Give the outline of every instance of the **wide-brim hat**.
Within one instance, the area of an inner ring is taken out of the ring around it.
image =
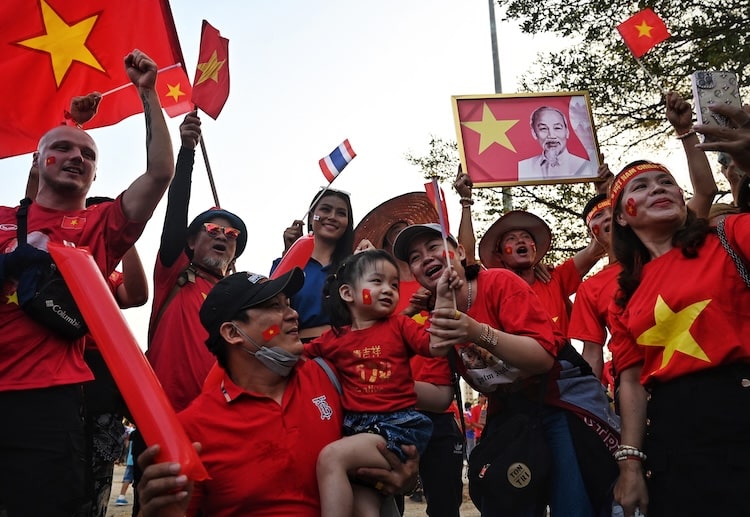
[[[248,238],[247,229],[245,224],[240,217],[226,210],[214,207],[198,215],[189,225],[187,231],[187,236],[191,236],[196,234],[200,231],[200,227],[205,223],[217,218],[222,218],[228,220],[233,227],[241,231],[237,239],[236,245],[235,258],[239,257],[243,252],[246,246]],[[192,251],[186,246],[186,250],[192,260]]]
[[[437,211],[424,192],[411,192],[390,199],[380,204],[363,217],[355,229],[355,237],[354,242],[357,246],[362,239],[367,239],[377,248],[383,248],[383,243],[388,231],[393,225],[402,222],[409,226],[417,224],[422,224],[438,222],[438,216]]]
[[[504,267],[501,254],[498,250],[498,243],[506,232],[516,230],[525,230],[533,237],[536,247],[536,256],[534,264],[538,263],[549,250],[551,243],[551,231],[548,225],[539,217],[529,212],[523,211],[510,211],[499,218],[487,231],[479,243],[479,253],[482,264],[488,268],[495,268]]]

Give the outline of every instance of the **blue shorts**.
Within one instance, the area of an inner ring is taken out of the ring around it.
[[[127,465],[123,476],[122,482],[133,482],[133,471],[134,469],[133,465]]]
[[[432,433],[433,426],[431,420],[423,414],[413,409],[406,409],[389,413],[374,413],[350,412],[345,415],[344,422],[344,435],[349,436],[362,433],[371,433],[380,435],[386,440],[387,448],[399,456],[403,462],[407,459],[400,445],[415,445],[420,455],[424,453]]]

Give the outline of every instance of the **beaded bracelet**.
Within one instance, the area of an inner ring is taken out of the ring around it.
[[[488,324],[483,324],[483,331],[479,339],[481,345],[483,345],[485,349],[493,350],[497,344],[497,336]]]
[[[470,197],[461,197],[460,200],[461,205],[465,208],[474,204],[474,200]]]
[[[688,130],[690,131],[680,134],[678,134],[674,137],[677,139],[682,140],[692,135],[695,135],[697,131],[693,130]]]
[[[646,454],[641,451],[637,448],[632,446],[624,445],[620,445],[614,454],[614,458],[617,462],[631,459],[635,459],[639,461],[645,461],[647,458]]]

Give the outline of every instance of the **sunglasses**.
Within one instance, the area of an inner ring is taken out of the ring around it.
[[[213,237],[218,237],[222,232],[228,240],[236,240],[242,232],[236,228],[230,227],[226,227],[213,223],[203,223],[203,227],[208,234]]]

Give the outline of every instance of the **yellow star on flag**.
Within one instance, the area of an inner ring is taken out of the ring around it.
[[[223,67],[226,60],[218,61],[217,55],[217,51],[214,51],[209,60],[203,63],[198,63],[197,68],[202,72],[200,77],[195,83],[194,87],[199,85],[209,79],[211,79],[218,84],[218,76],[219,72]]]
[[[418,323],[418,324],[423,325],[425,324],[428,318],[429,314],[425,311],[420,311],[422,312],[412,315],[412,319]]]
[[[13,291],[15,292],[6,295],[7,300],[6,304],[14,304],[19,305],[17,291]]]
[[[640,24],[635,26],[638,31],[638,37],[644,37],[651,38],[651,31],[655,28],[647,24],[644,19]]]
[[[511,129],[519,120],[496,120],[488,105],[484,102],[483,107],[482,121],[463,122],[462,125],[480,134],[480,143],[478,153],[480,154],[488,148],[491,144],[496,143],[508,149],[513,152],[517,152],[507,135],[507,131]]]
[[[179,97],[186,95],[185,93],[181,91],[180,86],[180,82],[175,85],[171,85],[167,84],[169,92],[164,95],[167,97],[172,97],[175,102],[179,102]]]
[[[43,35],[16,42],[18,44],[33,49],[47,52],[50,56],[57,87],[61,85],[63,79],[75,60],[102,72],[106,71],[92,53],[86,46],[86,41],[97,20],[98,15],[91,16],[71,25],[58,15],[45,1],[41,0],[40,4],[46,33]]]
[[[710,362],[709,358],[690,333],[691,326],[711,300],[709,299],[694,303],[675,313],[659,294],[654,309],[655,325],[641,334],[636,340],[639,345],[646,346],[660,347],[664,348],[660,369],[664,368],[670,361],[676,351],[703,361]]]

